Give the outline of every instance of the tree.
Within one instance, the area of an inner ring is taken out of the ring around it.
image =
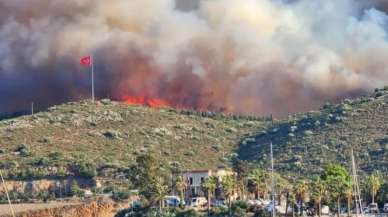
[[[327,188],[328,192],[332,198],[336,201],[337,205],[337,216],[339,217],[340,215],[340,201],[342,197],[347,195],[346,194],[347,190],[352,188],[352,182],[351,177],[348,172],[343,166],[335,164],[330,164],[324,168],[324,171],[322,175],[321,174],[321,179],[325,181]]]
[[[388,182],[384,182],[386,183],[382,184],[380,190],[378,192],[377,197],[377,201],[382,204],[386,203],[388,200]]]
[[[176,189],[180,196],[181,202],[180,200],[180,205],[182,205],[184,200],[184,194],[187,187],[187,184],[185,180],[182,176],[178,176],[175,182],[175,185]]]
[[[207,179],[203,181],[202,186],[202,187],[206,193],[207,191],[208,201],[208,205],[207,203],[208,209],[208,215],[210,215],[210,207],[212,195],[213,195],[216,189],[217,185],[217,181],[216,177],[208,177]]]
[[[264,195],[268,190],[268,185],[269,175],[264,171],[260,169],[254,169],[248,176],[248,180],[252,182],[255,186],[255,199],[258,199],[260,194],[260,193]]]
[[[165,188],[167,188],[165,184],[166,179],[161,168],[161,164],[152,154],[148,153],[147,154],[138,156],[136,159],[136,163],[130,167],[129,174],[128,174],[132,184],[139,190],[139,193],[152,203],[160,202],[162,193],[164,193]]]
[[[158,178],[154,179],[152,184],[153,194],[158,202],[159,206],[159,211],[161,212],[164,207],[164,200],[165,196],[167,196],[169,190],[167,185],[165,185],[164,180],[161,178],[163,177],[156,177]]]
[[[242,199],[246,199],[246,191],[245,187],[248,185],[248,176],[252,166],[246,161],[235,158],[234,157],[232,164],[234,173],[235,172],[236,172],[238,185],[240,189]]]
[[[308,195],[309,187],[309,186],[306,180],[299,180],[294,187],[294,191],[296,198],[296,199],[299,204],[300,210],[300,214],[302,217],[303,213],[303,203],[306,199]]]
[[[383,178],[381,172],[377,171],[374,171],[367,179],[367,184],[371,193],[372,197],[372,203],[375,203],[375,198],[381,186],[381,185]]]
[[[289,195],[289,191],[293,188],[292,187],[287,179],[284,178],[277,173],[274,174],[275,184],[275,190],[278,192],[277,197],[278,195],[277,201],[278,199],[279,204],[281,204],[281,199],[284,194],[286,197],[286,199]]]
[[[315,204],[317,207],[317,213],[319,217],[321,216],[322,212],[321,204],[324,196],[325,196],[326,192],[326,186],[324,181],[319,177],[314,180],[313,180],[311,188],[312,192],[312,199],[313,199]]]
[[[231,209],[233,193],[234,193],[236,186],[236,180],[235,176],[224,176],[226,177],[222,177],[222,188],[226,197],[228,201],[229,216],[231,217],[232,212],[231,214],[232,209]]]
[[[288,184],[284,187],[284,191],[286,195],[286,208],[285,212],[287,216],[288,212],[288,209],[290,204],[292,204],[292,207],[294,207],[295,200],[294,199],[295,197],[293,193],[293,187],[288,181]],[[294,211],[294,209],[291,210]]]

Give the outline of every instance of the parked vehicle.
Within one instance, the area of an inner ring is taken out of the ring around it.
[[[321,209],[322,214],[325,215],[329,215],[330,214],[330,210],[329,206],[323,205]]]
[[[388,213],[388,203],[385,203],[384,206],[383,211],[384,213]]]
[[[223,200],[213,200],[215,199],[211,200],[211,203],[210,203],[212,207],[226,206],[225,205],[225,201]]]
[[[195,197],[191,199],[190,205],[193,207],[203,207],[207,205],[207,199],[204,197]]]
[[[276,204],[275,205],[275,210],[278,214],[279,213],[285,214],[285,207],[282,207]],[[273,208],[273,204],[271,201],[269,204],[265,206],[265,210],[268,212],[272,212]]]
[[[258,199],[254,199],[256,200],[248,200],[247,203],[251,206],[260,206],[264,205],[262,200]]]
[[[369,208],[369,213],[379,213],[379,211],[378,204],[376,203],[371,203],[370,205],[369,203],[368,210]]]
[[[181,205],[185,205],[185,202],[181,200],[178,196],[167,196],[164,198],[165,204],[166,206],[171,207],[177,207]]]

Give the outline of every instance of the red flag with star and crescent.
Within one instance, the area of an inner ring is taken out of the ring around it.
[[[91,56],[84,56],[86,57],[82,57],[80,60],[80,65],[83,66],[91,66],[92,62],[92,60]]]

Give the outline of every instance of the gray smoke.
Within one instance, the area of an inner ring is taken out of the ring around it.
[[[1,0],[0,5],[0,112],[9,112],[25,108],[33,101],[44,106],[71,100],[78,100],[89,96],[90,78],[88,70],[79,66],[79,57],[93,53],[96,61],[96,84],[98,97],[111,97],[119,100],[128,95],[164,99],[172,106],[179,107],[250,114],[269,114],[282,115],[316,108],[328,101],[334,101],[350,96],[361,94],[388,83],[388,51],[386,2],[381,0],[300,0],[290,1],[282,0],[204,0],[200,1],[146,0],[139,1],[117,0]]]

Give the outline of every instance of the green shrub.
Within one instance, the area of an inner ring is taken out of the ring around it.
[[[218,206],[211,209],[211,215],[209,216],[216,217],[223,217],[228,215],[228,208],[225,206]]]
[[[112,199],[113,199],[117,201],[125,200],[130,199],[128,198],[132,195],[131,194],[129,191],[119,190],[118,191],[114,190],[112,194]]]
[[[21,144],[17,146],[15,150],[15,152],[19,152],[20,154],[20,156],[25,157],[27,157],[31,155],[29,148],[24,144]]]
[[[232,204],[232,211],[235,217],[236,216],[241,217],[245,217],[249,206],[248,205],[246,202],[242,201],[238,201]]]
[[[194,210],[186,210],[184,211],[183,211],[176,213],[176,217],[196,217],[201,216]]]
[[[70,196],[83,197],[84,197],[84,192],[79,186],[76,181],[73,181],[70,188]]]
[[[48,155],[48,156],[51,160],[55,161],[59,161],[64,159],[64,154],[60,152],[53,152]]]
[[[272,216],[271,213],[263,209],[260,209],[262,210],[257,210],[259,211],[255,212],[254,217],[270,217]]]
[[[79,162],[78,164],[77,162],[76,168],[79,175],[86,178],[92,178],[96,176],[97,176],[97,172],[96,167],[93,163],[87,162]]]

